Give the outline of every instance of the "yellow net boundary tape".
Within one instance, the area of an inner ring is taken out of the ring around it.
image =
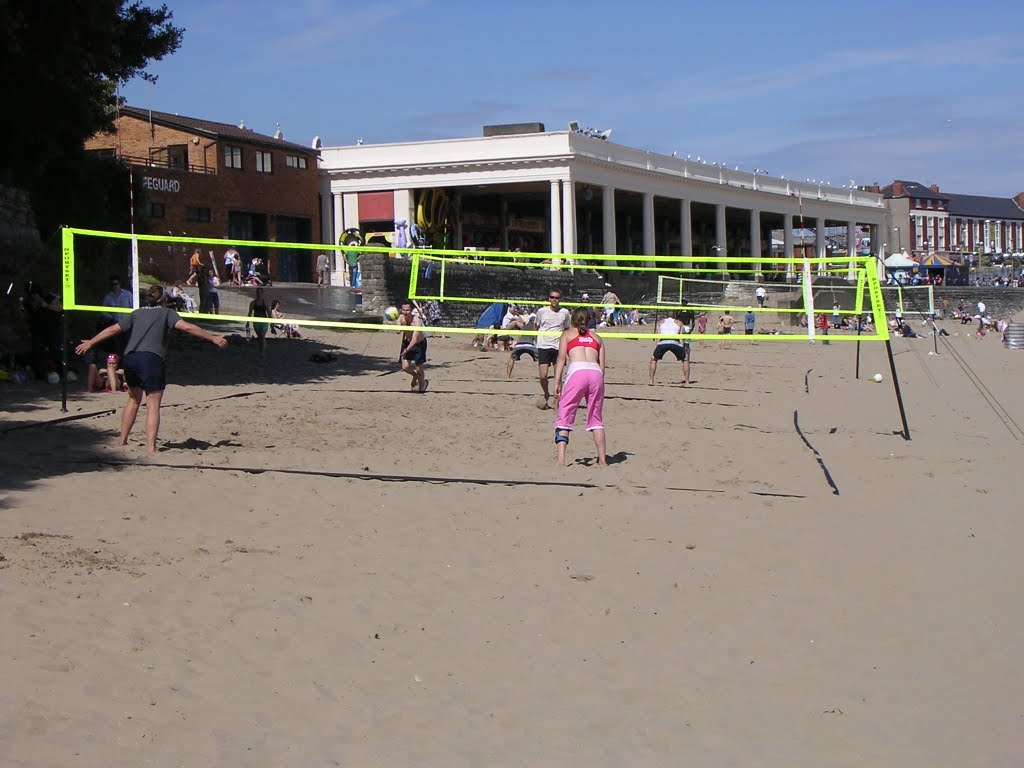
[[[875,329],[874,333],[828,335],[830,342],[865,341],[887,341],[889,337],[881,289],[872,257],[778,258],[725,257],[627,256],[612,254],[562,254],[450,250],[231,240],[235,246],[295,250],[398,254],[406,255],[411,259],[410,298],[416,301],[439,300],[482,304],[505,303],[544,305],[544,300],[512,300],[505,298],[435,296],[416,294],[420,260],[439,262],[442,271],[448,262],[482,266],[511,266],[557,270],[622,270],[681,274],[714,272],[707,264],[731,265],[763,263],[778,265],[818,265],[846,273],[853,264],[856,273],[857,307],[861,306],[863,286],[867,286]],[[78,236],[149,242],[225,246],[224,238],[205,238],[144,235],[67,227],[62,230],[62,274],[64,307],[68,310],[111,314],[130,313],[130,309],[78,303],[75,291],[74,238]],[[361,331],[405,332],[409,327],[367,322],[319,320],[289,317],[281,319],[220,314],[186,313],[186,319],[219,322],[286,324],[303,327]],[[715,340],[808,341],[805,333],[753,334],[692,333],[675,335],[620,330],[618,326],[599,330],[601,336],[615,339],[658,340],[670,339],[710,341]],[[508,335],[522,337],[543,335],[538,330],[504,332],[500,330],[427,325],[423,330],[432,334]],[[623,309],[643,309],[671,312],[674,305],[620,304]],[[806,308],[752,308],[753,313],[806,313]],[[686,304],[685,309],[698,312],[724,310],[724,305]],[[564,307],[593,306],[593,302],[569,302],[561,302]],[[757,269],[741,270],[730,267],[728,273],[752,273],[766,271]],[[473,258],[469,253],[484,253],[487,258]],[[855,310],[841,310],[842,314],[861,314]],[[656,262],[659,266],[637,266],[648,262]],[[814,310],[819,315],[830,311],[823,308]]]

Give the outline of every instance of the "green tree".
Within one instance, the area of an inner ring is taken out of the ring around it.
[[[157,8],[123,0],[0,0],[0,93],[0,103],[7,114],[6,150],[0,157],[0,183],[34,189],[52,164],[63,164],[80,155],[84,139],[112,125],[116,96],[116,84],[137,77],[152,79],[144,67],[178,50],[184,31],[172,25],[172,14],[164,4]]]

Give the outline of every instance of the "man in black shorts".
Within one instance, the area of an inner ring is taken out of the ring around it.
[[[658,341],[652,355],[649,367],[650,384],[654,385],[657,365],[667,352],[671,352],[682,364],[683,384],[687,386],[690,382],[690,345],[688,340],[666,338]],[[666,335],[688,333],[692,330],[693,312],[676,312],[673,317],[662,320],[658,326],[658,333]]]
[[[425,377],[424,368],[427,358],[427,340],[422,330],[423,323],[419,313],[414,313],[414,307],[411,299],[406,299],[401,303],[398,325],[409,326],[412,330],[403,332],[401,348],[399,359],[402,370],[412,377],[411,391],[421,393],[426,392],[429,382]]]
[[[538,374],[543,397],[537,402],[540,409],[550,409],[549,399],[548,374],[549,367],[557,362],[561,333],[569,327],[570,315],[568,310],[560,307],[561,291],[553,288],[549,293],[549,307],[541,307],[536,314],[536,325],[538,332],[536,345],[537,351]]]
[[[160,407],[166,384],[165,358],[172,330],[180,330],[200,339],[208,341],[223,349],[228,346],[225,336],[210,333],[202,328],[182,320],[174,310],[166,307],[166,298],[162,286],[151,286],[147,293],[147,307],[136,310],[129,314],[120,314],[117,322],[77,346],[76,353],[81,356],[97,345],[123,332],[129,335],[122,364],[129,389],[129,398],[122,415],[119,445],[126,445],[145,393],[147,408],[145,429],[147,449],[151,454],[157,451],[156,443],[160,421]]]

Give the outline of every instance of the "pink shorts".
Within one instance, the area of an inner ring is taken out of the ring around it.
[[[559,402],[555,428],[573,431],[577,409],[581,401],[585,399],[587,403],[587,415],[586,430],[605,429],[602,418],[604,395],[604,385],[603,374],[598,365],[594,363],[571,363],[562,390]]]

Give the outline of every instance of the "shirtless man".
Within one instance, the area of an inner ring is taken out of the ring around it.
[[[425,393],[430,382],[425,378],[424,367],[427,357],[427,339],[421,329],[423,325],[419,312],[414,314],[413,300],[405,298],[400,307],[400,312],[397,325],[409,326],[412,330],[403,332],[403,337],[399,359],[402,370],[412,377],[411,388],[412,392]]]
[[[730,311],[727,307],[724,312],[720,317],[718,321],[718,333],[720,334],[727,335],[732,334],[732,329],[736,319],[731,315]],[[722,343],[722,348],[727,348],[724,339]]]

